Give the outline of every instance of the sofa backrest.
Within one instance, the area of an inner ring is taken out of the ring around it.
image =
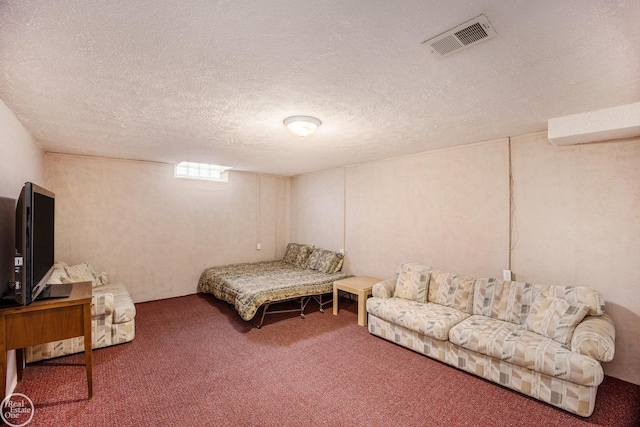
[[[397,267],[397,278],[394,293],[395,297],[421,302],[427,302],[427,291],[429,284],[431,268],[422,264],[413,262],[406,262]]]
[[[428,301],[463,311],[472,315],[473,308],[474,292],[474,286],[475,278],[468,276],[463,276],[438,270],[432,270],[428,291]]]
[[[589,306],[589,315],[601,315],[604,311],[604,302],[599,294],[595,291],[584,287],[554,286],[499,280],[487,278],[475,280],[474,291],[473,314],[490,317],[520,325],[523,325],[535,298],[540,294],[561,298],[571,303],[581,303]]]
[[[487,278],[484,278],[475,280],[474,293],[473,315],[481,315],[517,324],[523,324],[529,312],[532,303],[536,295],[533,284],[510,281],[499,280]]]

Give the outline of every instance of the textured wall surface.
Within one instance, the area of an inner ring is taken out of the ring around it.
[[[337,251],[344,248],[344,218],[345,201],[344,186],[345,173],[344,169],[340,168],[296,177],[292,179],[291,188],[291,218],[290,223],[291,241],[300,243],[313,244],[317,247]]]
[[[513,138],[513,154],[514,196],[517,240],[513,252],[513,269],[518,280],[552,284],[584,286],[599,290],[606,302],[606,310],[616,322],[616,355],[612,362],[605,364],[605,373],[640,385],[640,189],[640,139],[618,142],[565,147],[555,147],[546,140],[546,132]]]
[[[499,276],[508,263],[508,214],[509,210],[508,173],[508,144],[506,138],[455,149],[450,149],[347,168],[346,191],[346,233],[347,267],[355,274],[371,275],[383,278],[394,277],[396,267],[403,261],[415,261],[457,273],[480,276]]]
[[[0,197],[17,198],[24,183],[28,180],[44,187],[44,154],[30,134],[4,103],[0,99]]]
[[[174,178],[172,165],[143,162],[125,161],[47,154],[47,184],[56,194],[56,258],[72,264],[90,260],[97,270],[109,272],[110,280],[125,283],[135,302],[146,301],[195,293],[199,275],[206,267],[230,263],[271,260],[282,257],[285,245],[287,197],[287,178],[232,172],[228,183],[210,182]],[[256,250],[257,242],[262,243],[262,250]]]

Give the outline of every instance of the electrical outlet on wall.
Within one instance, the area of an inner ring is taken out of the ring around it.
[[[256,249],[259,250],[261,250],[261,243],[257,243],[256,245]]]
[[[511,281],[512,279],[512,274],[511,270],[503,270],[503,279],[507,281]]]

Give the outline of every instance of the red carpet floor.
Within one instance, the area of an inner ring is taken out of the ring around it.
[[[357,324],[356,304],[342,303],[339,316],[333,316],[330,309],[322,315],[312,302],[305,319],[292,315],[273,315],[260,330],[241,320],[231,308],[209,296],[191,296],[137,304],[136,339],[130,343],[94,351],[94,398],[88,401],[83,356],[75,355],[29,365],[15,391],[27,395],[34,401],[35,411],[31,426],[406,426],[640,426],[640,387],[608,376],[600,387],[594,414],[588,418],[578,417],[473,376],[373,336]]]

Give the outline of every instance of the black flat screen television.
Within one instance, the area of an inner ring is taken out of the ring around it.
[[[45,287],[52,274],[54,261],[54,231],[55,209],[55,194],[32,183],[26,182],[20,194],[16,208],[16,260],[22,259],[22,266],[16,269],[15,281],[20,283],[19,289],[16,287],[16,300],[19,304],[28,305],[37,298],[39,294]]]

